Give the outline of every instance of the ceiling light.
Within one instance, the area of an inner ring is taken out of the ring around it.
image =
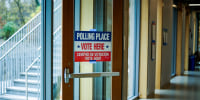
[[[177,8],[177,5],[173,4],[172,7]]]
[[[200,6],[200,4],[189,4],[189,6]]]

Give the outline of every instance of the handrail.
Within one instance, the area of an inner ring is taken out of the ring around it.
[[[21,41],[22,41],[28,36],[29,36],[32,31],[34,31],[34,29],[35,29],[40,25],[42,24],[40,22],[37,26],[32,29],[33,30],[28,33],[19,41],[10,49],[1,57],[0,56],[0,61],[7,55],[11,52],[9,51],[11,51],[21,43]],[[54,33],[55,36],[56,32],[59,32],[57,31],[63,27],[59,26]],[[40,48],[41,48],[41,47],[40,46]]]
[[[62,6],[62,2],[61,4],[57,6],[54,10],[54,12]]]
[[[35,29],[42,23],[40,23],[35,27],[33,29],[33,30],[32,30],[28,33],[19,41],[10,49],[1,57],[0,56],[0,61],[7,55],[11,52],[9,51],[11,51],[21,43],[21,41],[23,41],[26,37],[30,35],[30,33],[34,31],[34,30]]]
[[[28,74],[27,76],[28,72],[37,61],[40,60],[40,56],[36,58],[31,64],[32,65],[29,65],[27,69],[25,70],[25,74],[26,82],[25,80],[26,86],[26,100],[28,100]]]
[[[2,47],[4,45],[10,40],[20,31],[29,24],[36,18],[40,15],[41,15],[41,12],[38,13],[38,14],[29,21],[19,29],[17,29],[19,30],[15,32],[11,37],[1,44],[0,43],[0,47]]]

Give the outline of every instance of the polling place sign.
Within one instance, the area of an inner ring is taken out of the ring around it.
[[[103,61],[111,61],[111,57],[112,43],[111,38],[112,40],[112,36],[111,32],[107,32],[89,31],[75,31],[74,36],[74,48],[75,62],[83,62],[98,61],[96,62]]]

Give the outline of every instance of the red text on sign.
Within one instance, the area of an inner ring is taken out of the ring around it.
[[[91,60],[100,61],[111,61],[111,51],[103,51],[99,52],[91,51],[85,51],[83,52],[75,52],[75,62],[86,62]]]
[[[94,43],[94,50],[104,50],[104,43]]]
[[[82,50],[92,50],[92,43],[81,43],[81,46]]]

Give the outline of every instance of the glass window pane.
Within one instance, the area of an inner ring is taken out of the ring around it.
[[[139,30],[138,32],[139,28],[139,7],[140,9],[139,4],[140,4],[138,0],[129,0],[129,31],[128,48],[128,90],[127,88],[128,94],[128,98],[132,98],[138,95],[138,84],[139,68],[139,63],[138,61],[139,57],[138,52],[139,54]]]
[[[75,24],[75,30],[78,31],[91,31],[89,30],[98,31],[105,31],[112,32],[112,0],[90,0],[86,1],[81,1],[81,2],[79,6],[80,8],[81,6],[80,11],[78,9],[77,11],[75,6],[75,23],[79,23],[76,21],[80,19],[80,25]],[[112,89],[111,82],[111,78],[107,78],[100,77],[96,78],[80,78],[80,81],[77,80],[79,79],[75,79],[75,85],[74,90],[76,90],[76,92],[78,87],[79,88],[78,91],[80,97],[81,98],[76,98],[76,96],[78,96],[77,92],[73,95],[75,95],[76,100],[111,100],[111,87]],[[111,62],[98,62],[94,63],[84,62],[79,62],[81,63],[76,62],[74,68],[75,69],[77,70],[76,73],[97,72],[110,72],[112,71]],[[79,17],[77,13],[77,12],[78,10],[80,14]],[[79,69],[79,72],[77,72],[78,70],[76,69]],[[75,4],[77,2],[76,0]],[[80,26],[80,28],[77,27]]]
[[[129,3],[129,28],[130,26],[129,30],[129,34],[128,47],[128,90],[127,88],[128,92],[128,97],[132,97],[133,96],[134,86],[133,87],[134,81],[134,67],[135,69],[134,60],[134,50],[135,50],[134,46],[135,48],[134,44],[135,46],[134,41],[134,16],[135,12],[134,7],[134,0],[130,0]]]
[[[13,100],[21,98],[16,98],[20,96],[27,99],[31,99],[38,100],[40,97],[40,73],[41,65],[40,67],[41,60],[40,62],[41,52],[41,2],[38,0],[1,0],[0,3],[0,98],[4,100],[11,99]],[[7,94],[14,95],[8,98]],[[32,94],[28,91],[35,90]],[[11,90],[8,92],[9,88]],[[23,91],[20,90],[23,89]]]
[[[61,81],[62,77],[61,79],[62,71],[62,57],[61,59],[62,53],[62,24],[61,26],[62,20],[62,0],[54,0],[53,5],[54,9],[53,7],[53,100],[59,100],[63,99],[61,97],[62,92],[60,91],[62,91],[61,86],[62,82]]]

